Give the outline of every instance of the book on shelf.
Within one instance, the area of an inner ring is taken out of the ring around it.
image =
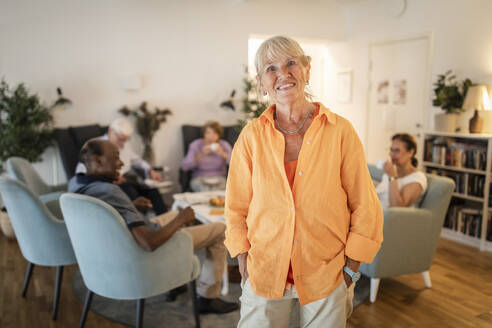
[[[489,212],[488,219],[487,232],[486,236],[486,240],[488,241],[492,241],[492,214],[490,213]]]
[[[444,138],[441,137],[437,138],[427,138],[424,145],[424,160],[426,161],[445,166],[452,166],[460,168],[466,168],[480,170],[485,170],[487,162],[487,148],[485,144],[481,143],[480,144],[469,142],[459,142],[454,138]]]
[[[489,195],[488,206],[491,207],[492,207],[492,182],[489,187]],[[492,216],[492,213],[491,214]]]
[[[483,175],[459,172],[443,169],[439,168],[439,169],[428,167],[425,172],[429,173],[444,176],[451,178],[455,183],[455,188],[454,192],[469,196],[484,198],[484,191],[485,181],[486,177]],[[492,201],[489,194],[489,203]]]
[[[482,214],[481,210],[472,208],[466,208],[461,205],[453,205],[449,207],[443,226],[451,230],[459,232],[465,235],[472,236],[470,237],[480,238],[482,222]]]
[[[454,191],[455,193],[459,193],[465,195],[466,189],[466,184],[467,174],[465,173],[457,172],[443,169],[439,169],[433,168],[428,167],[427,169],[426,167],[426,172],[432,174],[441,176],[445,176],[451,178],[455,183],[455,187]]]

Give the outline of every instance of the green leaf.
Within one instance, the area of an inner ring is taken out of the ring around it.
[[[0,81],[0,162],[5,162],[9,157],[17,156],[22,157],[32,162],[39,161],[45,149],[53,143],[52,115],[50,111],[46,106],[42,104],[39,98],[36,94],[30,94],[28,89],[22,83],[11,89],[5,80]]]

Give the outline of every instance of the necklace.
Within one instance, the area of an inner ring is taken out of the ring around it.
[[[307,112],[304,117],[301,123],[297,129],[295,130],[286,130],[281,127],[278,122],[276,116],[276,112],[274,115],[274,120],[276,125],[279,129],[279,130],[285,134],[293,134],[297,133],[302,130],[303,127],[309,115],[309,112]]]

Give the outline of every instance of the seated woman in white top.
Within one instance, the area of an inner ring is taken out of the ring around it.
[[[392,137],[392,142],[390,150],[390,157],[384,164],[384,174],[381,181],[376,188],[377,194],[383,208],[392,207],[417,207],[427,187],[427,180],[425,174],[417,170],[418,161],[415,156],[417,149],[417,145],[415,140],[410,134],[404,134],[397,134]]]

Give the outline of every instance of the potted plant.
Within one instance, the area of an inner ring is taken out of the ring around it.
[[[144,146],[143,158],[151,164],[153,164],[154,156],[152,141],[155,134],[159,129],[162,123],[166,123],[168,115],[172,115],[172,112],[168,109],[160,109],[156,107],[154,111],[148,110],[146,101],[141,104],[137,109],[132,110],[125,106],[118,111],[125,116],[133,116],[135,119],[136,130],[142,139]]]
[[[438,75],[438,79],[434,84],[434,93],[435,97],[433,100],[433,105],[442,108],[445,113],[436,114],[435,119],[435,128],[437,131],[450,132],[456,132],[457,116],[464,111],[462,107],[468,88],[472,85],[472,81],[468,78],[460,82],[456,78],[451,69],[449,70],[442,75]]]
[[[43,153],[47,147],[51,145],[53,141],[52,116],[48,107],[42,104],[39,98],[36,94],[31,94],[24,84],[20,84],[11,89],[5,80],[0,81],[0,173],[3,172],[3,164],[9,158],[15,156],[22,157],[31,162],[40,161]],[[10,235],[13,234],[5,211],[2,210],[0,214],[0,226],[3,232]]]
[[[239,132],[250,121],[255,118],[259,117],[269,105],[267,101],[261,98],[257,84],[256,80],[249,76],[247,66],[245,69],[245,76],[243,79],[243,91],[244,97],[241,99],[242,107],[241,109],[244,114],[245,118],[243,119],[239,119],[238,122]],[[234,103],[235,90],[233,90],[229,99],[221,103],[220,106],[225,109],[235,111],[236,109]]]

